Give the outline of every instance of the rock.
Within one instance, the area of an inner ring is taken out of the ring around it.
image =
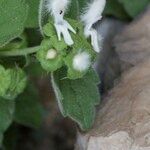
[[[104,44],[104,50],[101,54],[100,72],[104,76],[100,76],[104,82],[104,88],[107,80],[112,79],[111,75],[116,74],[116,68],[121,67],[121,72],[124,71],[118,84],[109,92],[103,97],[102,103],[97,114],[95,125],[93,127],[89,132],[85,133],[79,132],[77,137],[76,146],[76,150],[150,150],[150,41],[149,43],[150,35],[150,7],[141,15],[134,21],[130,24],[125,26],[121,32],[116,35],[114,39],[113,38],[115,34],[110,35],[110,43],[108,39],[105,46]],[[114,49],[112,49],[112,38],[113,40]],[[106,50],[110,48],[111,49],[104,53],[105,49]],[[112,30],[114,30],[114,26],[112,26]],[[112,68],[112,72],[108,71]],[[117,54],[113,55],[114,51]],[[112,54],[110,50],[113,50]],[[120,57],[115,57],[118,55]]]
[[[126,24],[125,22],[119,21],[116,19],[108,18],[106,18],[97,24],[96,28],[99,34],[100,35],[104,38],[103,39],[100,43],[104,43],[100,46],[102,47],[102,51],[99,54],[95,67],[100,76],[101,80],[101,92],[104,93],[108,91],[108,89],[112,88],[114,85],[114,81],[121,73],[120,61],[118,56],[114,50],[113,47],[113,40],[116,34],[119,33]],[[99,39],[101,39],[100,36]]]
[[[147,10],[134,21],[130,24],[127,26],[125,28],[122,32],[115,37],[114,41],[114,45],[115,49],[118,54],[120,59],[124,62],[122,67],[124,68],[129,68],[129,66],[133,66],[142,61],[150,57],[150,7],[148,7]],[[127,67],[126,66],[127,64]]]
[[[76,150],[150,150],[150,58],[145,61],[134,67],[127,72],[123,74],[120,82],[115,88],[110,91],[108,95],[104,97],[104,101],[99,110],[95,124],[92,130],[87,133],[79,133],[76,146]]]

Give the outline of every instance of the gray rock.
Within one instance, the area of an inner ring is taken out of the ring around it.
[[[78,141],[76,145],[76,150],[150,150],[150,58],[148,60],[136,66],[129,71],[124,74],[120,83],[111,91],[109,93],[104,99],[102,106],[97,114],[97,118],[94,126],[92,130],[85,134],[80,133],[78,136]]]
[[[99,54],[99,56],[95,65],[95,67],[99,74],[101,79],[101,92],[104,93],[114,86],[114,81],[121,73],[121,68],[120,63],[121,63],[118,56],[113,47],[113,40],[115,35],[121,31],[126,24],[125,22],[122,22],[115,19],[109,18],[105,18],[102,22],[98,23],[96,28],[99,34],[99,35],[103,37],[103,40],[101,41],[100,42],[102,49],[102,50]],[[98,38],[101,39],[101,37]]]
[[[115,49],[118,54],[120,59],[126,64],[133,66],[142,61],[150,57],[150,8],[148,8],[145,13],[144,13],[141,15],[134,21],[129,25],[125,27],[125,29],[119,34],[115,37],[114,42]]]
[[[150,150],[150,41],[149,43],[150,37],[150,8],[144,14],[139,17],[129,25],[124,28],[123,31],[116,36],[114,41],[115,49],[118,55],[120,60],[118,63],[120,63],[122,69],[126,71],[122,74],[120,82],[107,94],[103,97],[103,101],[97,114],[97,118],[95,124],[91,130],[87,133],[83,133],[79,132],[76,145],[76,150]],[[106,56],[102,61],[104,62],[109,61]],[[113,60],[115,57],[112,55],[109,56]],[[103,64],[105,68],[105,63]],[[111,63],[108,64],[111,65]]]

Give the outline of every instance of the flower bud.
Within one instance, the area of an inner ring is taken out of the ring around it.
[[[87,52],[80,52],[82,53],[78,53],[78,54],[74,56],[73,61],[73,68],[78,71],[82,71],[80,72],[85,71],[89,68],[89,67],[91,63],[90,56]]]
[[[57,55],[57,51],[53,49],[49,49],[51,50],[48,50],[46,57],[47,61],[49,59],[54,59]]]

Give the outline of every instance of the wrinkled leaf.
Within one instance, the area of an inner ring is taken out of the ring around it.
[[[61,70],[56,71],[52,76],[52,82],[54,89],[58,102],[60,109],[62,113],[65,117],[69,117],[77,122],[83,130],[86,130],[92,127],[94,121],[95,115],[95,105],[97,105],[99,103],[100,99],[99,91],[98,90],[97,85],[99,82],[98,78],[96,74],[93,70],[90,70],[83,78],[74,80],[66,79],[65,80],[66,75],[65,71],[61,69]]]
[[[9,43],[5,45],[5,46],[0,48],[0,51],[9,51],[18,49],[25,48],[27,45],[26,37],[23,35],[21,36],[16,39],[15,39]]]
[[[11,80],[9,75],[6,71],[4,67],[0,65],[0,96],[4,96],[10,84]]]
[[[0,82],[1,80],[0,85],[0,96],[4,98],[9,100],[13,100],[22,92],[23,92],[24,89],[26,85],[27,79],[26,75],[23,70],[19,69],[21,68],[13,69],[5,69],[4,67],[0,66]]]
[[[3,46],[13,39],[17,37],[23,32],[25,23],[27,18],[28,12],[28,7],[24,0],[1,0],[0,3],[0,47]]]
[[[54,22],[50,22],[48,23],[43,27],[43,31],[46,36],[51,37],[55,36],[56,35],[56,31],[54,26],[53,23]]]
[[[7,73],[10,77],[11,81],[7,90],[3,97],[10,100],[15,99],[19,94],[23,92],[26,86],[27,81],[27,77],[25,73],[22,69],[18,68],[16,69],[9,69],[6,71]]]
[[[28,16],[26,23],[26,27],[31,28],[39,27],[38,26],[38,13],[40,0],[26,0],[26,4],[27,3],[29,7],[29,11]]]

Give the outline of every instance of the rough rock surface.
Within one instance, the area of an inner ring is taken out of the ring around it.
[[[150,9],[140,17],[132,23],[126,27],[122,33],[118,34],[114,41],[116,50],[120,59],[125,63],[121,63],[122,67],[127,69],[122,75],[120,82],[103,98],[103,103],[99,109],[94,127],[87,133],[78,133],[78,136],[76,146],[76,150],[150,150],[150,40],[150,22],[149,24],[150,16]]]
[[[103,42],[99,42],[104,44],[100,45],[104,47],[103,48],[99,56],[95,65],[95,67],[100,76],[101,80],[101,92],[104,93],[114,86],[114,82],[113,81],[120,75],[121,71],[120,61],[118,56],[115,51],[114,51],[112,42],[116,34],[119,33],[126,24],[126,22],[118,21],[117,19],[111,18],[105,18],[101,23],[100,21],[100,25],[98,24],[96,28],[98,32],[103,38]]]
[[[78,148],[76,149],[83,150],[150,150],[150,58],[148,60],[133,68],[131,70],[124,74],[120,83],[104,98],[105,104],[102,105],[97,115],[97,120],[94,127],[89,133],[85,134],[78,134]]]
[[[149,8],[134,21],[124,29],[121,33],[117,35],[114,41],[115,50],[116,50],[121,60],[131,65],[135,65],[143,60],[143,58],[147,57],[148,59],[150,56],[150,6]]]

